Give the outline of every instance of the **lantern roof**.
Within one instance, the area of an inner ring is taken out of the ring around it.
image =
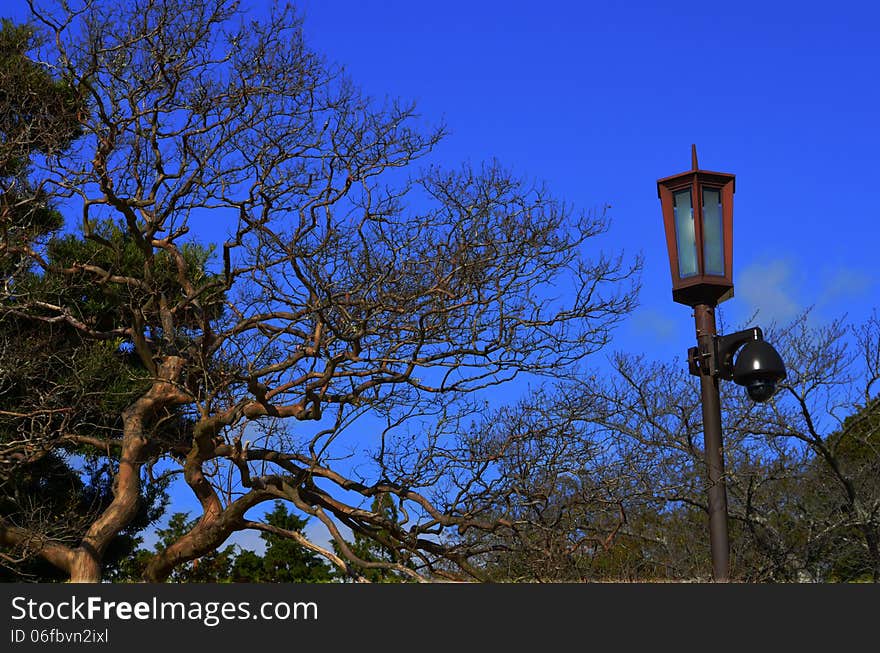
[[[699,169],[697,154],[696,145],[692,144],[691,154],[692,162],[692,169],[678,174],[665,177],[657,180],[658,188],[658,198],[660,195],[660,185],[669,187],[686,184],[693,180],[694,176],[698,177],[700,181],[704,181],[710,183],[725,184],[732,181],[733,183],[732,189],[735,193],[735,175],[728,173],[718,172]]]

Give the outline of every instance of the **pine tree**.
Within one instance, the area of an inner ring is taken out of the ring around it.
[[[384,566],[360,567],[354,562],[357,573],[369,582],[380,583],[390,583],[403,582],[407,579],[399,571],[395,571],[391,566],[403,563],[405,567],[405,558],[393,548],[382,544],[382,540],[386,540],[390,535],[388,531],[380,528],[375,530],[372,535],[368,535],[356,532],[353,539],[348,545],[352,553],[360,560],[370,564],[379,563]],[[378,493],[373,500],[371,507],[372,511],[380,515],[392,523],[396,523],[398,516],[396,507],[392,496],[387,493]],[[334,547],[337,553],[341,553],[340,548],[334,542]]]
[[[332,578],[331,570],[323,559],[294,540],[283,535],[271,532],[262,532],[260,536],[267,546],[263,557],[249,551],[242,551],[236,558],[232,573],[233,579],[238,582],[305,583],[310,582],[329,582]],[[300,532],[305,528],[307,521],[289,512],[283,502],[275,502],[274,509],[266,514],[266,522],[269,526],[287,531]]]
[[[86,108],[76,89],[64,80],[56,79],[26,55],[38,42],[33,28],[3,20],[0,29],[0,310],[0,457],[0,529],[23,527],[42,536],[75,543],[90,520],[112,501],[113,465],[98,455],[94,443],[119,431],[118,414],[142,387],[145,369],[115,341],[88,341],[68,323],[44,323],[16,309],[23,304],[51,303],[72,288],[64,288],[50,270],[65,264],[65,257],[83,255],[90,243],[69,236],[58,238],[64,219],[39,181],[29,178],[32,159],[57,155],[78,139],[77,115]],[[145,488],[135,519],[107,546],[106,563],[110,571],[137,546],[136,533],[160,516],[165,504],[164,481]],[[50,581],[66,579],[67,574],[33,555],[33,543],[25,540],[3,558],[6,568],[0,568],[0,579]],[[112,315],[113,298],[93,286],[90,298],[77,304],[79,318],[88,321]],[[33,263],[42,258],[43,267]]]

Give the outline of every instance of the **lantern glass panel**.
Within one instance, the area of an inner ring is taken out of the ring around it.
[[[703,221],[702,225],[705,274],[724,276],[725,272],[724,265],[724,251],[721,194],[720,189],[702,188],[702,203]]]
[[[692,197],[690,188],[673,193],[674,218],[678,259],[679,277],[684,278],[698,274],[697,250]]]

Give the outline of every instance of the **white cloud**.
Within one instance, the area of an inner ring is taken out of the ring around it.
[[[823,280],[822,287],[817,303],[823,306],[833,304],[838,301],[865,296],[874,289],[876,282],[875,276],[869,273],[852,268],[836,268],[830,271],[826,271],[822,276]]]
[[[329,532],[322,522],[315,518],[310,518],[304,530],[304,534],[310,541],[319,546],[323,547],[332,551],[332,540]],[[342,536],[350,540],[352,537],[349,530],[342,525],[338,525]]]
[[[666,342],[673,340],[678,336],[677,331],[681,326],[663,312],[650,308],[640,308],[633,312],[631,319],[631,327],[636,335],[643,339],[649,339],[654,344]]]
[[[794,277],[794,266],[793,261],[778,259],[770,261],[753,263],[745,267],[735,280],[735,297],[746,315],[753,315],[764,324],[774,321],[784,323],[794,318],[805,308],[797,298],[798,281]]]
[[[253,530],[244,530],[233,533],[227,541],[222,544],[220,548],[224,548],[230,544],[237,544],[242,550],[251,551],[262,556],[265,552],[265,543],[260,536],[260,532]]]

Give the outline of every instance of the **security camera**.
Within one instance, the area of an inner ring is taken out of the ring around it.
[[[739,385],[745,386],[749,396],[754,402],[766,402],[775,394],[778,383],[786,377],[785,366],[778,352],[768,343],[762,340],[751,340],[744,345],[738,355],[733,368],[733,381]]]
[[[745,387],[750,398],[756,402],[766,402],[775,394],[778,383],[786,377],[785,366],[779,354],[770,344],[764,341],[762,330],[758,327],[752,327],[748,329],[725,335],[712,335],[710,347],[704,341],[697,347],[693,347],[688,350],[689,373],[697,376],[710,375],[721,379],[732,380],[737,384]]]

